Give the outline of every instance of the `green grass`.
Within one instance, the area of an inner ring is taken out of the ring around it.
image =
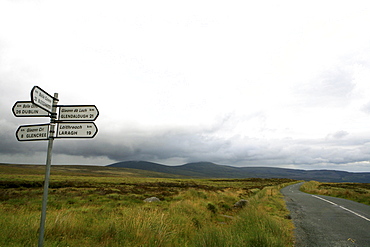
[[[370,183],[324,183],[313,181],[304,183],[301,187],[301,190],[308,193],[314,194],[325,195],[347,199],[351,200],[365,204],[370,205]]]
[[[101,168],[71,167],[66,170],[56,169],[51,176],[45,235],[45,246],[208,246],[293,246],[293,225],[286,217],[290,213],[286,210],[284,201],[279,191],[281,187],[294,181],[286,179],[188,179],[143,177],[134,171],[116,169],[107,171]],[[43,173],[41,168],[6,165],[0,168],[0,218],[1,231],[0,246],[37,246],[41,206]],[[250,202],[247,207],[241,209],[232,207],[239,199],[246,199]],[[161,202],[143,203],[144,199],[153,196],[160,198]]]

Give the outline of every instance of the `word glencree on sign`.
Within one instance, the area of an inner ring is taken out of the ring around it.
[[[43,125],[32,125],[20,126],[16,132],[16,137],[18,141],[23,141],[42,140],[48,140],[49,138],[49,127],[48,123]]]
[[[44,124],[19,126],[16,132],[16,137],[18,141],[37,141],[48,140],[48,149],[47,153],[43,200],[40,224],[38,247],[42,247],[44,239],[44,230],[46,218],[46,211],[48,191],[50,172],[53,142],[55,138],[94,138],[99,130],[93,121],[97,119],[99,112],[95,105],[57,105],[58,99],[58,94],[56,93],[52,96],[38,86],[34,86],[31,91],[31,101],[17,101],[14,105],[12,109],[14,116],[19,117],[50,117],[50,123]],[[57,112],[57,108],[59,108],[59,115]]]

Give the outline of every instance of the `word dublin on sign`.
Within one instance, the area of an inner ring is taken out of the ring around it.
[[[19,101],[15,103],[12,109],[13,113],[16,117],[49,117],[50,115],[48,112],[29,101]]]
[[[98,130],[96,126],[93,122],[65,122],[61,123],[58,123],[56,138],[93,138],[97,134]]]
[[[49,124],[43,124],[41,125],[30,125],[20,126],[16,132],[16,136],[18,141],[31,141],[44,140],[48,140],[49,138]]]
[[[28,125],[20,126],[16,132],[16,137],[18,141],[35,141],[48,140],[48,146],[46,162],[43,198],[39,232],[39,238],[38,247],[43,247],[46,217],[46,213],[48,193],[49,181],[51,166],[51,161],[53,142],[55,138],[93,138],[97,134],[98,130],[94,122],[90,122],[96,120],[99,114],[98,110],[95,105],[74,105],[58,106],[58,93],[55,93],[53,97],[38,86],[34,86],[31,91],[31,101],[19,101],[15,103],[12,109],[14,116],[19,117],[50,117],[50,124]],[[59,107],[59,118],[57,114],[57,107]],[[55,134],[56,127],[57,129]]]
[[[59,108],[59,118],[57,118],[61,121],[95,121],[99,114],[98,110],[95,105],[68,105],[64,106],[58,106]]]

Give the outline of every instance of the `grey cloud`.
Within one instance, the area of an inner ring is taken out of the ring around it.
[[[31,146],[30,144],[31,142],[18,142],[15,134],[18,127],[18,125],[4,119],[0,120],[0,154],[8,154],[15,155],[17,154],[30,155],[36,152],[43,151],[45,145],[40,142],[34,142],[33,141]]]
[[[291,165],[314,167],[319,164],[342,164],[370,161],[370,135],[354,136],[343,130],[332,133],[325,138],[317,140],[287,138],[283,139],[271,139],[253,138],[237,135],[227,138],[217,136],[220,126],[212,126],[208,128],[170,128],[159,130],[140,130],[128,132],[123,129],[119,133],[113,134],[101,132],[93,139],[56,139],[52,153],[69,156],[93,158],[106,157],[113,161],[134,160],[145,160],[157,162],[168,160],[178,160],[182,162],[207,161],[228,165],[243,166],[278,166]],[[14,125],[9,122],[2,121],[0,126],[7,131],[1,133],[0,154],[15,154],[19,153],[32,155],[37,152],[46,152],[46,142],[17,142],[14,135],[15,129]],[[326,166],[330,170],[330,165]]]
[[[329,134],[327,135],[327,139],[332,139],[330,138],[339,139],[344,138],[344,137],[349,135],[349,133],[347,131],[341,130],[339,131],[338,131],[334,133]]]
[[[112,160],[120,161],[125,160],[148,160],[152,161],[161,160],[183,160],[187,162],[206,160],[215,162],[223,156],[227,157],[231,155],[233,146],[231,145],[231,141],[216,137],[213,134],[219,130],[219,127],[211,126],[212,127],[178,128],[171,128],[152,130],[141,129],[128,131],[123,129],[115,133],[100,133],[92,140],[57,140],[54,145],[54,152],[61,154],[89,157],[100,156],[105,156]]]
[[[338,164],[370,160],[369,149],[364,147],[370,137],[351,136],[346,131],[337,131],[330,135],[331,139],[325,138],[317,140],[277,139],[268,140],[237,136],[226,138],[216,137],[217,127],[212,131],[208,129],[173,129],[152,131],[139,134],[127,134],[123,133],[115,136],[103,135],[91,141],[81,140],[61,140],[55,143],[55,152],[71,155],[80,155],[88,157],[105,156],[115,161],[128,160],[149,160],[153,161],[177,158],[188,162],[204,160],[232,165],[267,165],[300,164],[333,163]]]
[[[357,139],[355,137],[347,143],[337,139],[329,143],[325,139],[319,140],[300,140],[286,139],[266,141],[255,141],[249,140],[249,144],[245,143],[239,147],[239,151],[233,164],[244,165],[261,165],[266,166],[294,164],[299,165],[307,165],[309,166],[323,163],[332,164],[344,164],[356,162],[362,162],[370,160],[370,148],[366,144],[369,137],[362,139]]]

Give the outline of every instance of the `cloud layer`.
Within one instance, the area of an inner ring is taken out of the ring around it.
[[[364,136],[356,136],[344,131],[333,132],[320,139],[294,139],[290,138],[278,139],[270,139],[254,138],[237,135],[227,138],[217,137],[218,129],[184,128],[185,129],[145,130],[138,130],[129,135],[123,128],[122,133],[111,135],[102,134],[93,140],[66,140],[56,139],[53,154],[57,156],[56,163],[63,164],[76,164],[76,160],[81,160],[91,164],[108,164],[115,161],[132,160],[146,160],[163,163],[169,165],[179,165],[187,162],[204,161],[209,161],[221,164],[239,166],[266,166],[287,167],[305,169],[333,169],[359,171],[367,170],[370,158],[370,135]],[[27,142],[19,143],[14,141],[13,129],[9,128],[8,135],[1,135],[3,147],[1,151],[1,155],[8,157],[21,155],[27,161],[26,156],[32,157],[35,153],[40,157],[33,162],[43,163],[45,158],[46,142]]]

